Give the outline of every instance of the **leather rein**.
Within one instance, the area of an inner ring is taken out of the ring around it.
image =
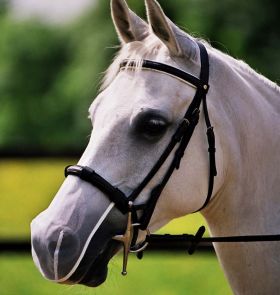
[[[203,205],[196,212],[200,211],[207,206],[213,193],[214,179],[217,174],[215,154],[216,153],[214,129],[211,124],[208,112],[206,97],[209,89],[209,59],[207,51],[203,43],[197,42],[200,50],[201,68],[200,78],[198,78],[186,72],[165,64],[148,60],[143,60],[141,69],[145,69],[165,73],[172,76],[196,87],[196,93],[182,120],[167,146],[157,161],[143,180],[132,192],[129,196],[125,195],[122,191],[112,185],[105,179],[89,167],[76,165],[65,167],[65,176],[71,175],[76,176],[96,187],[108,197],[122,213],[128,215],[127,227],[124,235],[118,235],[112,238],[123,244],[123,267],[122,274],[127,275],[128,254],[134,251],[141,260],[144,251],[148,245],[167,242],[171,245],[178,242],[188,243],[188,253],[193,254],[196,249],[198,244],[202,241],[215,242],[245,242],[268,241],[280,241],[280,235],[260,236],[224,237],[214,238],[203,238],[205,229],[202,225],[195,235],[152,235],[149,233],[148,226],[156,206],[158,200],[162,192],[169,180],[175,170],[180,168],[180,164],[194,131],[199,121],[199,117],[201,106],[204,113],[204,118],[206,126],[206,132],[209,148],[209,172],[208,191]],[[143,190],[156,174],[174,150],[175,150],[173,158],[161,182],[152,189],[148,201],[144,204],[136,204],[134,203]],[[124,60],[120,65],[120,70],[136,67],[136,61],[131,61]],[[139,230],[146,232],[146,238],[143,243],[137,244]],[[143,213],[138,217],[138,211]]]

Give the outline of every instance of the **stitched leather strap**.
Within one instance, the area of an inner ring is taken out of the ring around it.
[[[101,176],[96,173],[95,171],[88,167],[84,166],[74,165],[76,166],[69,166],[65,168],[65,176],[71,175],[76,176],[85,181],[91,184],[97,188],[107,196],[108,196],[111,201],[115,203],[116,207],[125,215],[128,211],[128,204],[126,195],[121,191],[117,188],[113,186],[106,180]]]

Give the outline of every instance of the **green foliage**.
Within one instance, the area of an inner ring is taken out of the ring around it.
[[[7,6],[8,2],[7,1],[9,0],[0,0],[0,15],[2,15],[6,13],[7,11]]]
[[[0,5],[0,104],[0,149],[40,149],[48,151],[79,150],[85,146],[91,126],[86,118],[89,105],[97,92],[101,74],[109,65],[116,50],[115,46],[119,44],[110,17],[109,1],[99,1],[96,6],[78,21],[65,27],[48,27],[36,21],[16,22],[5,14],[5,1],[1,0]],[[223,1],[213,0],[177,0],[167,1],[159,0],[168,16],[180,26],[188,30],[195,35],[211,41],[212,45],[238,58],[245,60],[254,68],[273,80],[279,81],[280,60],[278,54],[280,43],[279,33],[280,28],[278,15],[280,2],[275,0],[251,0],[245,1],[227,0]],[[134,0],[128,0],[129,5],[141,16],[145,17],[144,1]]]
[[[54,101],[54,98],[49,96],[50,90],[67,63],[69,59],[70,54],[66,45],[67,40],[63,34],[36,22],[15,23],[7,18],[2,18],[0,24],[1,28],[0,41],[0,101],[1,105],[0,114],[0,143],[1,147],[20,146],[21,149],[33,147],[41,148],[50,143],[49,138],[59,133],[62,141],[70,122],[67,111],[71,106],[69,102],[64,101],[63,105],[64,109],[56,107],[62,105],[61,100]]]

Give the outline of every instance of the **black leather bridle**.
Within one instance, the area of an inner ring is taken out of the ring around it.
[[[137,221],[141,230],[146,230],[159,197],[175,169],[179,169],[182,158],[197,124],[198,124],[201,104],[203,104],[204,115],[207,131],[207,135],[209,146],[209,159],[210,163],[209,184],[208,192],[205,202],[197,211],[199,211],[206,207],[211,197],[214,183],[214,178],[217,174],[216,170],[215,153],[216,152],[214,131],[209,118],[206,99],[206,95],[209,89],[208,80],[209,82],[209,64],[208,55],[204,45],[198,43],[200,49],[201,59],[201,73],[199,79],[192,75],[183,71],[165,64],[147,60],[143,60],[142,68],[166,73],[185,81],[196,87],[196,93],[186,113],[176,131],[172,137],[168,145],[160,156],[158,160],[144,179],[133,191],[128,197],[122,191],[115,187],[89,167],[77,166],[68,166],[65,171],[65,176],[72,175],[77,176],[83,180],[90,183],[96,187],[101,191],[108,196],[108,197],[123,214],[133,211],[144,210],[140,220]],[[136,205],[131,206],[146,186],[156,174],[172,152],[177,146],[173,159],[160,184],[153,188],[150,194],[150,198],[146,204]],[[123,61],[120,66],[120,70],[126,67],[135,67],[135,61]]]
[[[142,253],[146,246],[154,240],[158,240],[163,241],[172,237],[168,236],[149,235],[148,230],[148,226],[160,195],[168,182],[175,169],[179,170],[181,161],[195,129],[199,121],[199,117],[201,106],[204,113],[208,143],[209,161],[209,179],[207,196],[203,205],[196,212],[205,208],[208,204],[213,193],[214,179],[217,174],[215,154],[216,153],[214,129],[211,124],[208,112],[206,96],[209,89],[209,59],[207,51],[203,43],[197,42],[200,51],[201,67],[200,77],[198,78],[186,72],[165,64],[148,60],[143,60],[142,69],[146,69],[168,74],[196,87],[196,92],[194,97],[179,125],[166,148],[145,178],[133,191],[129,196],[125,195],[122,191],[112,185],[100,175],[90,168],[76,165],[66,167],[65,172],[65,176],[71,175],[76,176],[96,187],[108,197],[123,214],[128,214],[128,219],[126,232],[122,235],[115,236],[114,239],[123,243],[124,249],[124,257],[122,274],[126,274],[127,261],[129,252],[135,252]],[[161,182],[152,189],[148,201],[144,204],[133,204],[143,190],[156,174],[174,150],[175,150],[173,158]],[[182,235],[181,240],[191,239],[192,244],[189,250],[190,255],[194,252],[196,246],[202,239],[205,229],[201,227],[195,236],[187,235]],[[128,68],[136,68],[136,61],[124,60],[120,65],[120,70]],[[147,231],[146,239],[144,243],[136,245],[139,230]],[[142,211],[141,217],[139,219],[137,212]],[[277,236],[278,241],[280,236]]]

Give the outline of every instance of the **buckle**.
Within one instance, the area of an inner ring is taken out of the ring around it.
[[[211,87],[207,84],[204,84],[203,87],[203,89],[206,93],[207,94],[210,88]]]
[[[183,121],[184,122],[187,124],[187,128],[190,124],[190,121],[186,118],[184,118]]]

